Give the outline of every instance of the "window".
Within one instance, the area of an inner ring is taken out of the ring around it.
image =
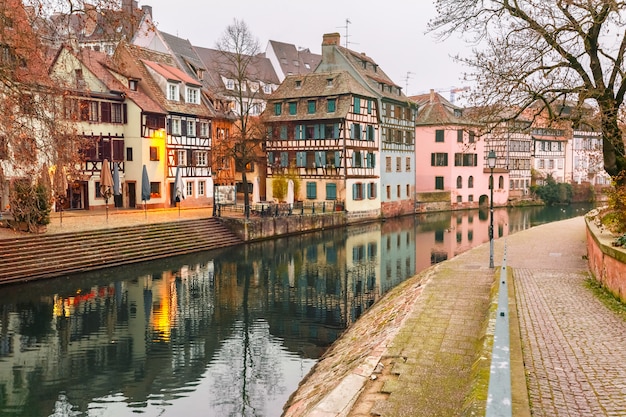
[[[354,113],[360,114],[360,98],[358,97],[354,97]]]
[[[405,168],[406,172],[411,172],[411,157],[406,157],[406,164]]]
[[[157,147],[153,147],[151,146],[149,150],[150,152],[150,161],[157,161],[161,160],[159,158],[158,148]]]
[[[473,188],[474,184],[474,180],[473,176],[469,176],[468,181],[468,188]]]
[[[335,112],[336,110],[336,99],[332,98],[334,99],[328,99],[327,104],[327,112]]]
[[[196,166],[208,166],[208,152],[206,151],[194,151],[194,161]]]
[[[391,189],[389,185],[387,185],[386,188],[386,196],[387,200],[390,200],[391,198]]]
[[[173,135],[180,135],[181,133],[181,128],[180,119],[174,118],[170,120],[170,133]]]
[[[126,150],[126,161],[133,161],[133,148],[129,147],[127,147]]]
[[[359,168],[362,167],[362,155],[360,151],[355,151],[353,154],[353,167]]]
[[[436,176],[435,179],[435,189],[438,190],[443,190],[444,188],[444,177],[440,176]]]
[[[274,111],[275,115],[281,115],[282,113],[282,103],[275,103],[274,106]]]
[[[456,187],[457,189],[461,189],[462,187],[462,177],[460,176],[458,176],[456,182]]]
[[[336,200],[337,198],[337,188],[336,184],[332,183],[326,183],[326,200]]]
[[[296,89],[300,89],[302,86],[302,82],[301,80],[297,80],[296,79],[295,84]]]
[[[191,181],[187,181],[186,184],[186,195],[189,196],[193,196],[193,187],[194,183]]]
[[[372,182],[368,184],[368,198],[373,199],[375,199],[377,196],[377,184],[374,182]]]
[[[128,82],[129,89],[133,91],[137,91],[138,83],[138,81],[133,79],[130,79]]]
[[[446,153],[432,153],[431,156],[431,166],[448,166],[448,154]]]
[[[193,120],[187,120],[187,127],[186,132],[188,137],[195,137],[196,135],[196,122]]]
[[[392,157],[388,156],[386,158],[386,172],[392,172],[392,165],[391,158]]]
[[[297,112],[297,102],[289,102],[289,114],[291,115],[295,115]]]
[[[230,90],[233,90],[234,88],[234,80],[230,79],[227,79],[226,82],[226,88]]]
[[[316,199],[316,189],[317,183],[313,182],[307,182],[306,185],[306,198],[309,199]]]
[[[474,201],[473,199],[473,195],[469,195],[468,198],[468,202],[472,202]]]
[[[375,130],[373,125],[368,125],[366,128],[366,140],[369,141],[374,141],[375,139]]]
[[[111,106],[111,122],[114,123],[124,123],[123,116],[123,107],[121,103],[113,103]]]
[[[288,135],[287,126],[285,125],[281,125],[280,128],[280,138],[281,140],[285,140],[288,139]]]
[[[170,100],[175,101],[179,101],[179,86],[178,84],[168,83],[167,86],[167,99]]]
[[[314,114],[316,110],[316,104],[315,100],[309,100],[307,103],[308,114]]]
[[[209,135],[209,123],[207,122],[200,122],[200,136],[203,137],[208,137]]]
[[[186,96],[187,103],[196,104],[200,104],[200,97],[199,88],[187,87],[186,92],[187,90],[187,98]]]
[[[436,130],[435,135],[435,142],[444,142],[444,130]]]
[[[151,182],[150,185],[150,194],[151,198],[160,198],[161,196],[161,183],[159,182]]]
[[[199,181],[198,184],[198,196],[204,196],[205,194],[206,186],[206,182],[204,181]]]
[[[176,161],[178,166],[187,166],[187,151],[183,149],[181,150],[176,150]]]
[[[396,157],[396,172],[401,172],[401,169],[402,161],[401,157]]]
[[[357,184],[353,184],[353,200],[363,200],[364,198],[364,188],[365,184],[361,183],[355,183]]]
[[[372,100],[368,100],[367,103],[367,112],[368,114],[372,114]]]
[[[401,187],[398,183],[397,188],[397,197],[400,198],[401,196]]]
[[[475,141],[475,132],[471,131],[469,133],[469,143],[474,143]]]
[[[357,123],[355,123],[351,125],[351,138],[354,139],[361,139],[362,130],[361,129],[361,125]]]
[[[478,159],[477,154],[473,154],[455,153],[455,166],[477,166]]]
[[[463,141],[463,131],[464,130],[460,129],[458,130],[457,131],[457,142],[462,143]]]
[[[406,197],[410,197],[410,186],[408,183],[406,186]]]

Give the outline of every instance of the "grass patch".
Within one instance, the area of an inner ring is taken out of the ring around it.
[[[599,300],[608,308],[612,311],[619,315],[622,319],[626,320],[626,305],[597,280],[591,277],[590,277],[585,280],[585,286],[590,289]]]

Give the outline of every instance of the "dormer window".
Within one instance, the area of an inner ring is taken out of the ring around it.
[[[310,70],[310,65],[307,63],[304,64],[304,65],[307,70]]]
[[[179,101],[179,94],[180,96],[179,89],[179,85],[175,83],[168,83],[167,86],[167,99],[173,101]]]
[[[230,79],[227,79],[225,84],[227,89],[232,90],[234,89],[234,80]]]
[[[333,80],[332,78],[328,78],[327,81],[327,82],[326,86],[328,87],[332,87],[333,85]]]
[[[138,80],[130,79],[128,82],[128,88],[132,91],[137,91],[138,87]]]
[[[297,89],[301,88],[302,82],[301,80],[296,80],[295,82],[295,86]]]
[[[457,117],[462,117],[462,110],[460,109],[454,109],[454,116]]]
[[[200,92],[198,88],[191,87],[187,86],[186,89],[186,101],[187,103],[196,104],[200,104]]]

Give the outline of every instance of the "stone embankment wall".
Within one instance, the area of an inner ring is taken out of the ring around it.
[[[226,225],[242,239],[245,241],[254,241],[301,233],[306,232],[346,226],[348,222],[347,218],[344,212],[332,212],[330,213],[311,215],[300,215],[256,218],[252,217],[251,219],[223,217],[221,219],[222,223]]]
[[[596,221],[596,217],[590,214],[586,216],[587,234],[587,252],[589,269],[597,280],[612,293],[623,302],[626,302],[626,252],[625,248],[619,247],[614,247],[612,244],[615,239],[613,234],[601,228]]]

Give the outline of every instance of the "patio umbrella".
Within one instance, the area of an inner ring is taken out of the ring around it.
[[[260,179],[258,176],[254,178],[253,187],[252,200],[254,204],[256,204],[260,203]]]
[[[147,219],[147,206],[146,202],[150,200],[150,183],[147,171],[146,165],[144,163],[143,168],[142,176],[141,195],[142,200],[144,203],[145,216]]]
[[[286,202],[290,205],[290,208],[293,208],[294,198],[294,184],[293,180],[290,179],[288,182],[287,198]]]
[[[118,200],[121,195],[121,185],[120,180],[119,167],[117,163],[114,163],[113,168],[113,192],[115,204],[115,208],[121,206],[121,204],[118,204]]]
[[[62,227],[63,211],[65,201],[67,197],[68,184],[66,171],[64,167],[57,166],[54,175],[53,180],[54,196],[57,207],[56,207],[60,214],[60,224]]]
[[[176,201],[178,206],[179,212],[179,218],[180,216],[180,207],[181,199],[185,199],[185,189],[184,184],[182,178],[182,171],[179,165],[176,169],[174,188],[175,190]]]
[[[109,163],[108,159],[103,159],[102,166],[100,176],[100,191],[102,196],[105,200],[106,212],[106,219],[108,223],[108,200],[113,194],[113,185],[114,185]]]

